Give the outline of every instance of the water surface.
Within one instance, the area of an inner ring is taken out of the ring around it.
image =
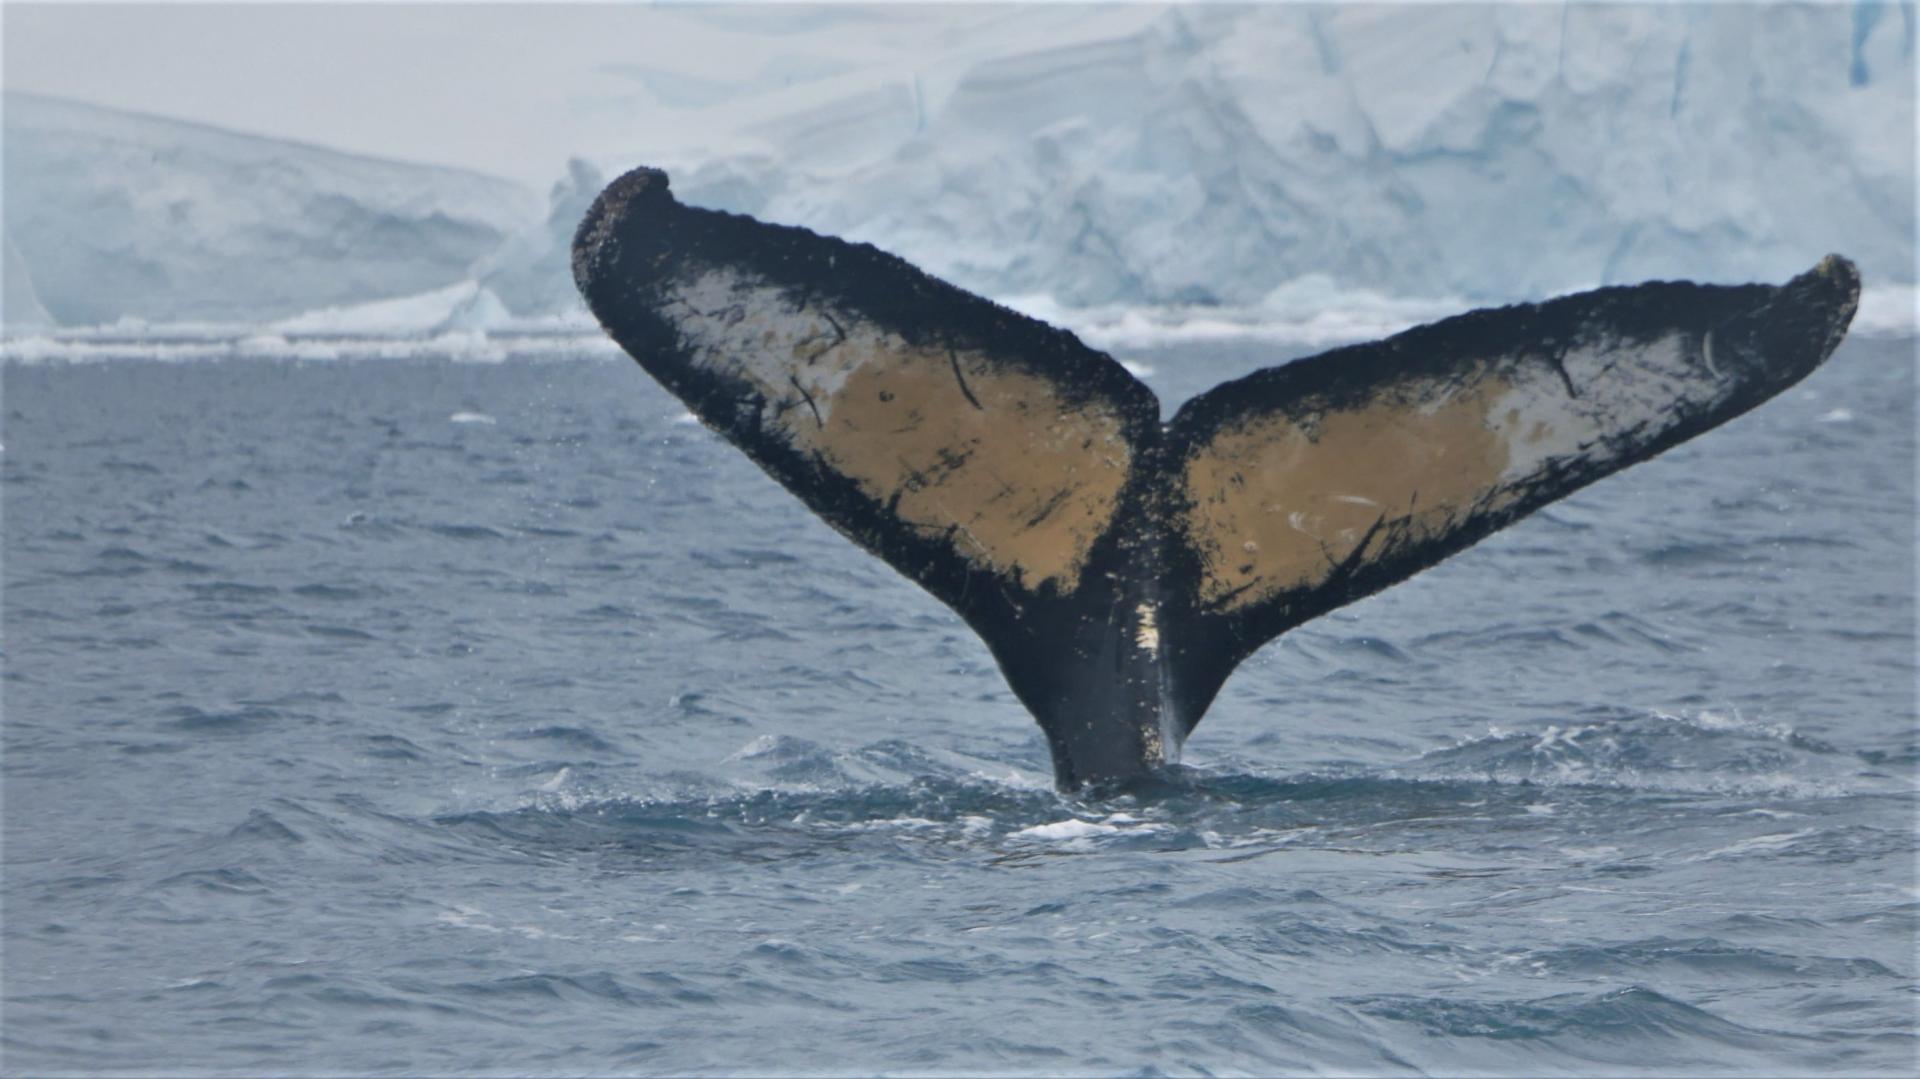
[[[1857,340],[1805,384],[1744,419],[1574,497],[1408,583],[1288,634],[1242,667],[1165,781],[1107,801],[1056,796],[1041,736],[958,618],[824,526],[621,358],[143,361],[4,367],[5,1065],[10,1072],[992,1072],[1902,1073],[1915,1066],[1913,343]],[[1282,355],[1220,344],[1135,356],[1168,403]]]

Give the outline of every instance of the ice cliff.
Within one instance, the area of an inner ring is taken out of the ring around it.
[[[1307,273],[1393,295],[1510,300],[1606,283],[1679,276],[1732,281],[1784,278],[1833,249],[1850,253],[1874,280],[1913,280],[1913,7],[1728,5],[1198,6],[1164,11],[1104,38],[983,59],[961,73],[943,98],[904,78],[760,127],[763,152],[715,162],[687,176],[683,193],[890,247],[967,286],[998,295],[1044,293],[1065,304],[1217,302],[1248,305]]]

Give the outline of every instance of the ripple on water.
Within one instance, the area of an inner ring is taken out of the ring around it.
[[[1366,1013],[1394,1021],[1414,1023],[1435,1034],[1470,1038],[1523,1039],[1550,1037],[1570,1030],[1578,1037],[1610,1037],[1673,1033],[1695,1028],[1735,1037],[1745,1032],[1699,1009],[1638,986],[1600,994],[1562,994],[1538,999],[1478,1001],[1457,996],[1427,997],[1403,994],[1351,999],[1346,1002]]]

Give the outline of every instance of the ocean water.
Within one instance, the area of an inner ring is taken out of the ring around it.
[[[1800,388],[1727,427],[1582,493],[1417,579],[1288,634],[1242,667],[1165,781],[1104,801],[1054,794],[1043,743],[978,642],[947,610],[825,528],[623,358],[526,355],[482,365],[431,355],[323,363],[271,355],[188,362],[7,363],[4,376],[4,1069],[11,1074],[190,1073],[1908,1073],[1915,1065],[1914,343],[1858,339]],[[1224,343],[1133,355],[1167,403],[1284,356],[1271,347]]]

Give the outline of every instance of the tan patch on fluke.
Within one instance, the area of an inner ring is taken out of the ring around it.
[[[778,287],[717,270],[686,282],[671,309],[698,364],[746,382],[766,404],[762,421],[795,448],[855,482],[860,490],[929,538],[947,536],[958,555],[1032,591],[1049,582],[1062,593],[1075,590],[1092,546],[1112,521],[1133,461],[1121,416],[1097,398],[1070,406],[1057,384],[981,353],[910,344],[877,325],[794,302]]]
[[[1364,409],[1316,413],[1301,424],[1280,415],[1259,416],[1222,431],[1188,462],[1184,479],[1193,505],[1184,523],[1189,540],[1208,562],[1200,593],[1202,602],[1235,611],[1287,591],[1310,589],[1322,583],[1381,524],[1364,559],[1384,555],[1387,534],[1397,523],[1416,537],[1444,532],[1486,497],[1496,506],[1508,496],[1498,490],[1520,415],[1489,416],[1490,405],[1508,388],[1505,379],[1486,378],[1471,389],[1440,400],[1417,401],[1390,390]]]
[[[1091,548],[1110,523],[1126,480],[1130,456],[1120,419],[1096,404],[1067,409],[1055,388],[1044,379],[995,364],[977,354],[918,349],[877,356],[857,367],[835,395],[826,426],[792,425],[795,443],[812,450],[911,525],[929,532],[952,532],[952,544],[966,559],[987,564],[1031,590],[1050,580],[1062,591],[1073,591]]]

